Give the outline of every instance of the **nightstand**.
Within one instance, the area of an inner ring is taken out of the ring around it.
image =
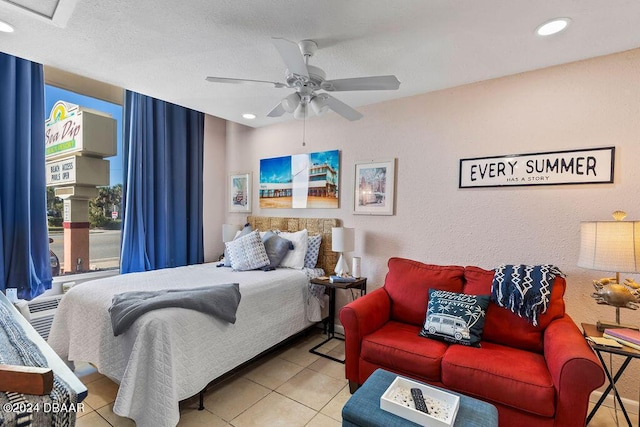
[[[315,278],[310,281],[311,283],[325,286],[329,291],[329,309],[327,333],[327,339],[309,350],[311,353],[342,363],[345,361],[317,351],[317,349],[333,339],[336,339],[344,341],[344,338],[335,336],[335,316],[336,312],[335,301],[335,293],[336,289],[359,289],[361,296],[366,294],[366,278],[359,278],[352,282],[341,282],[331,283],[329,279],[325,279]]]
[[[622,348],[610,347],[603,345],[599,345],[587,340],[587,341],[598,357],[602,365],[609,384],[592,410],[587,417],[586,424],[588,424],[609,393],[613,390],[615,398],[618,402],[629,427],[631,427],[632,423],[621,399],[617,392],[616,383],[623,374],[631,360],[640,358],[640,351],[628,346],[623,346]],[[612,377],[613,365],[607,367],[603,357],[602,353],[615,354],[626,357],[624,361]],[[596,325],[592,324],[582,323],[582,327],[584,332],[585,337],[593,336],[594,337],[602,337],[603,333],[597,329]],[[639,424],[640,422],[640,414],[639,416]]]

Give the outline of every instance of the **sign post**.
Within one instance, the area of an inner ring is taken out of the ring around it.
[[[64,273],[87,271],[89,264],[89,201],[98,195],[97,186],[109,185],[109,162],[102,158],[116,155],[116,121],[110,116],[96,111],[84,110],[78,106],[59,101],[54,106],[45,124],[46,185],[55,188],[55,196],[63,199],[64,207],[63,223],[64,233]]]

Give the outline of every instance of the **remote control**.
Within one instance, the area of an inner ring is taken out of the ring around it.
[[[415,409],[422,412],[429,414],[429,412],[424,399],[422,392],[419,388],[412,388],[411,390],[411,394],[415,405]]]

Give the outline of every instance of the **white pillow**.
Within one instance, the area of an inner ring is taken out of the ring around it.
[[[289,250],[280,263],[280,267],[285,267],[297,269],[302,269],[304,266],[304,262],[308,244],[308,233],[306,229],[296,232],[280,232],[279,236],[292,242],[294,246],[294,250]]]
[[[235,270],[241,271],[252,270],[269,265],[270,262],[263,243],[257,230],[246,235],[238,238],[230,242],[225,243],[226,248],[230,259],[231,267]]]

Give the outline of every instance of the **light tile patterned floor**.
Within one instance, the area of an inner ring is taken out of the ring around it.
[[[310,353],[309,349],[324,339],[322,335],[314,334],[302,338],[287,347],[261,359],[222,384],[208,391],[205,396],[205,410],[197,411],[198,397],[182,402],[180,406],[181,417],[179,426],[190,427],[206,427],[285,426],[330,427],[341,426],[341,409],[350,396],[348,385],[344,375],[344,365]],[[81,414],[76,423],[77,427],[126,427],[135,425],[133,421],[115,415],[112,410],[118,386],[88,365],[79,369],[78,374],[87,387],[90,395],[84,400],[85,412]],[[605,427],[616,426],[615,413],[611,408],[601,407],[588,427]],[[344,358],[343,341],[334,340],[325,345],[321,350],[339,358]],[[626,426],[625,418],[619,413],[619,425]],[[637,427],[637,414],[632,414],[633,427]]]

